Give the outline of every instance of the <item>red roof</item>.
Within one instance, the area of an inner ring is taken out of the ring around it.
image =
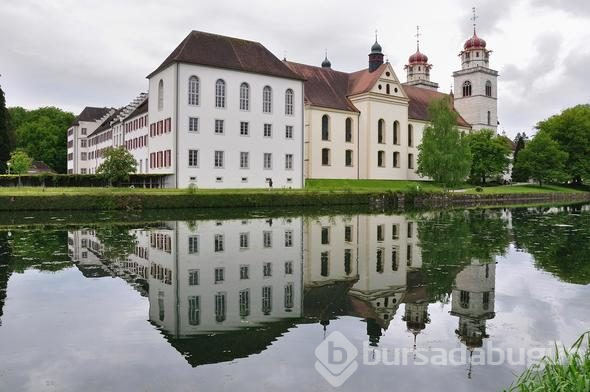
[[[486,41],[483,39],[477,36],[476,32],[474,30],[474,35],[465,42],[464,47],[465,50],[474,49],[485,49],[486,47]]]
[[[408,117],[415,120],[430,121],[430,118],[428,112],[428,106],[433,101],[449,97],[450,95],[427,89],[414,86],[410,86],[404,85],[403,88],[409,99]],[[467,127],[471,127],[461,116],[457,111],[453,108],[457,116],[457,125]]]
[[[287,66],[260,43],[246,40],[198,31],[192,31],[164,61],[159,67],[150,74],[148,78],[172,64],[177,62],[210,66],[285,78],[301,80],[300,76],[291,71]]]

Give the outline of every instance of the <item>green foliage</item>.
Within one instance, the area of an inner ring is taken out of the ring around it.
[[[16,147],[22,149],[35,160],[42,161],[59,173],[65,173],[67,169],[67,130],[75,118],[73,114],[54,107],[45,107],[29,111],[20,107],[15,107],[9,109],[11,119],[10,124],[16,135]]]
[[[112,184],[128,180],[131,173],[135,173],[137,163],[130,152],[121,146],[117,148],[108,147],[104,153],[104,161],[97,169],[97,174],[102,176]]]
[[[582,183],[584,179],[590,178],[590,104],[579,105],[565,110],[560,114],[553,116],[546,120],[538,123],[537,128],[559,144],[560,149],[568,154],[565,164],[565,170],[569,177],[577,184]]]
[[[558,143],[553,140],[544,132],[539,132],[518,155],[518,160],[515,166],[519,172],[537,181],[541,186],[545,183],[554,181],[558,182],[563,181],[566,177],[565,165],[568,154],[561,150]]]
[[[13,149],[14,145],[14,133],[10,125],[10,116],[5,103],[5,98],[3,90],[0,87],[0,173],[4,173],[6,170],[6,163],[10,158],[10,154]]]
[[[126,226],[115,225],[96,226],[96,237],[103,247],[102,252],[102,259],[109,262],[121,260],[126,260],[128,256],[133,252],[137,239],[135,233]]]
[[[546,356],[542,360],[525,371],[518,379],[515,385],[511,386],[509,390],[511,392],[561,391],[574,392],[586,392],[590,390],[590,331],[583,334],[572,346],[569,350],[556,345],[555,350],[556,351],[553,357]]]
[[[502,175],[508,168],[509,162],[510,146],[504,138],[496,135],[495,131],[488,129],[484,129],[471,133],[466,138],[469,144],[472,157],[472,161],[470,175],[472,181],[485,185],[487,179],[496,176]]]
[[[11,173],[21,175],[29,170],[32,164],[33,159],[29,157],[25,151],[20,150],[16,150],[10,154],[10,159],[8,163],[9,164]]]
[[[516,137],[514,141],[515,147],[513,158],[512,178],[511,179],[513,183],[524,182],[528,180],[526,173],[523,173],[521,167],[516,167],[516,163],[518,160],[518,156],[520,152],[524,149],[528,139],[525,133],[517,133]]]
[[[431,125],[425,128],[421,144],[418,148],[419,152],[417,170],[419,175],[430,177],[436,182],[441,184],[445,187],[451,187],[463,182],[469,173],[472,159],[467,140],[456,126],[456,115],[451,109],[450,103],[445,98],[431,103],[429,107],[429,113],[431,120]]]

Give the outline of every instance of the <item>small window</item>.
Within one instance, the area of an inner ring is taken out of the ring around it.
[[[248,169],[249,167],[249,152],[240,152],[240,168],[243,169]]]
[[[390,85],[388,84],[386,84],[386,94],[390,94]]]
[[[321,262],[320,268],[320,272],[321,276],[326,277],[329,275],[329,252],[325,251],[321,253],[320,263]]]
[[[293,126],[289,125],[287,125],[285,129],[285,138],[288,139],[293,139]]]
[[[199,118],[195,117],[189,117],[189,132],[198,132],[199,130]]]
[[[188,304],[189,306],[188,311],[189,325],[196,326],[200,325],[200,296],[188,296]]]
[[[263,135],[264,137],[268,138],[272,137],[272,124],[264,124],[264,128]]]
[[[383,224],[379,224],[381,225],[377,225],[377,241],[379,242],[383,242],[385,238],[385,225]]]
[[[198,167],[199,165],[199,150],[189,150],[188,153],[188,166],[191,167]]]
[[[472,94],[472,86],[470,81],[466,81],[463,83],[462,90],[463,90],[462,92],[464,97],[471,96]]]
[[[248,317],[250,314],[250,293],[249,289],[239,290],[239,307],[240,317]]]
[[[349,242],[348,243],[352,242],[353,238],[353,227],[349,225],[345,226],[344,238],[345,242]]]
[[[192,286],[199,285],[200,280],[199,275],[199,270],[197,269],[193,270],[189,270],[189,285]]]
[[[393,224],[392,227],[392,240],[396,240],[399,239],[399,224]]]
[[[400,126],[398,121],[394,121],[393,126],[393,144],[396,145],[400,145]]]
[[[380,144],[384,144],[385,142],[385,132],[384,127],[385,129],[385,123],[383,119],[380,119],[378,122],[378,141],[376,141]]]
[[[345,249],[344,252],[344,268],[346,275],[350,275],[352,271],[352,249]]]
[[[216,234],[214,237],[214,248],[215,252],[223,252],[224,250],[224,235],[222,234]]]
[[[487,113],[487,125],[491,125],[491,113],[489,110]]]
[[[413,147],[413,126],[410,124],[408,124],[408,145],[409,147]]]
[[[293,273],[293,263],[292,261],[288,261],[286,262],[285,263],[285,275],[292,275]]]
[[[249,109],[249,95],[250,97],[249,90],[249,85],[245,82],[240,85],[240,110],[248,111]]]
[[[346,150],[345,153],[345,166],[348,167],[352,167],[353,165],[353,150]]]
[[[327,115],[323,115],[322,118],[322,130],[321,128],[322,134],[322,140],[324,141],[328,141],[330,140],[329,133],[329,118]]]
[[[263,89],[263,112],[266,113],[272,113],[272,90],[270,86],[265,86]]]
[[[216,119],[215,122],[215,134],[219,135],[223,135],[224,133],[224,120]]]
[[[393,168],[399,168],[400,166],[400,153],[396,151],[397,152],[393,152]]]
[[[285,247],[293,247],[293,231],[291,230],[286,230],[285,233]]]
[[[240,122],[240,136],[249,136],[249,123],[247,122]]]
[[[351,118],[347,118],[345,122],[345,142],[350,143],[351,143],[353,139],[352,126],[352,120]]]
[[[385,167],[385,152],[381,150],[379,151],[378,152],[377,158],[378,162],[378,167]]]
[[[322,166],[330,166],[330,149],[326,148],[323,148],[322,151]]]
[[[263,264],[263,277],[271,277],[272,275],[272,265],[270,262],[266,262],[264,263]]]
[[[245,249],[249,248],[249,233],[240,233],[240,249]]]
[[[292,170],[293,168],[293,154],[286,154],[285,157],[285,169],[288,170]]]
[[[492,85],[491,81],[486,81],[485,88],[485,93],[487,97],[491,97],[492,95]]]
[[[245,280],[249,279],[249,266],[247,265],[241,265],[240,268],[240,280]]]
[[[199,87],[200,89],[199,82],[199,78],[195,76],[191,76],[189,79],[188,86],[188,104],[191,105],[199,105]]]
[[[294,98],[294,94],[292,89],[287,89],[285,93],[285,115],[293,115],[294,113],[294,103],[293,105]]]
[[[414,158],[413,154],[408,154],[408,167],[409,169],[413,169],[414,167]]]
[[[163,110],[164,102],[164,85],[163,80],[160,80],[158,84],[158,111],[159,111]]]
[[[216,82],[215,89],[215,107],[218,108],[225,108],[226,106],[226,85],[224,80],[220,79],[219,78]]]
[[[266,169],[272,169],[272,153],[264,153],[263,156],[263,168]]]
[[[224,271],[225,273],[224,268],[215,268],[214,272],[215,278],[215,284],[220,283],[224,281],[224,275],[225,277]]]
[[[214,154],[214,167],[217,168],[223,168],[224,166],[224,151],[215,151]]]
[[[330,243],[330,228],[328,227],[322,227],[321,230],[321,244],[324,245],[329,245]]]

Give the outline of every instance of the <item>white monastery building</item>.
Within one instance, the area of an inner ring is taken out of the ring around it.
[[[460,56],[462,69],[453,73],[456,95],[438,92],[438,84],[430,80],[431,65],[419,46],[405,66],[406,82],[401,82],[391,64],[385,61],[382,47],[376,40],[370,49],[367,68],[351,73],[334,70],[327,56],[319,67],[278,59],[260,43],[193,30],[148,78],[150,88],[123,109],[86,107],[68,131],[68,173],[93,174],[102,162],[105,148],[122,146],[132,153],[137,163],[136,173],[156,175],[159,186],[178,188],[194,186],[204,188],[302,188],[307,178],[421,180],[416,172],[418,151],[424,128],[429,125],[428,105],[434,100],[447,99],[457,113],[457,126],[462,132],[497,127],[497,71],[489,68],[490,51],[484,40],[477,36],[474,24],[474,35],[466,41]]]

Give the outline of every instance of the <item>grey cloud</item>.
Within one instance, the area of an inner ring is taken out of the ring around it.
[[[518,1],[512,0],[484,0],[474,3],[473,0],[462,1],[463,6],[461,9],[463,10],[461,20],[461,30],[464,36],[471,36],[473,32],[472,11],[473,6],[476,6],[477,21],[477,32],[485,31],[487,34],[496,32],[500,29],[498,25],[501,20],[505,20],[509,15],[513,7],[518,4]]]
[[[577,15],[590,15],[590,2],[587,0],[533,0],[532,5],[536,7],[546,7],[551,8],[555,10],[559,10]]]

